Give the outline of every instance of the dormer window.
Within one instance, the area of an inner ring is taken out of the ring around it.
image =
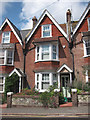
[[[47,24],[49,25],[42,25],[42,37],[51,37],[52,36],[51,33],[51,24]]]
[[[3,32],[2,37],[2,43],[10,43],[10,32]]]
[[[88,18],[88,31],[90,31],[90,18]]]

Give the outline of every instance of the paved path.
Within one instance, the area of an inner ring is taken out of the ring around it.
[[[77,114],[81,113],[79,114],[84,113],[89,113],[89,107],[87,106],[81,106],[77,107],[66,107],[52,108],[46,108],[40,107],[42,108],[38,107],[18,107],[6,108],[2,109],[2,113],[23,113],[27,114],[25,113],[30,114],[63,114],[61,113],[65,114],[63,113],[67,114],[65,113],[70,114],[68,113],[72,114],[72,113],[76,114],[77,112]]]

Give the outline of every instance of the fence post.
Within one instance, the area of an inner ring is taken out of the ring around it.
[[[12,98],[13,92],[8,92],[7,95],[7,107],[10,108],[12,107]]]
[[[77,107],[78,105],[78,98],[77,93],[77,89],[72,89],[72,105]]]

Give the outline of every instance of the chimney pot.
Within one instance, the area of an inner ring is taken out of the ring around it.
[[[67,18],[67,22],[71,22],[71,13],[70,9],[68,9],[66,14]]]

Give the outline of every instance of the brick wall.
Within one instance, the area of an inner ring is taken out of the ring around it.
[[[88,65],[90,62],[90,57],[85,58],[83,57],[84,55],[84,47],[82,39],[82,32],[87,32],[88,30],[88,20],[87,20],[89,16],[90,18],[90,10],[89,13],[88,13],[83,21],[77,31],[74,37],[74,45],[73,49],[74,57],[75,69],[75,73],[77,80],[80,80],[85,82],[86,80],[85,76],[83,74],[83,68],[81,68],[85,65]]]

